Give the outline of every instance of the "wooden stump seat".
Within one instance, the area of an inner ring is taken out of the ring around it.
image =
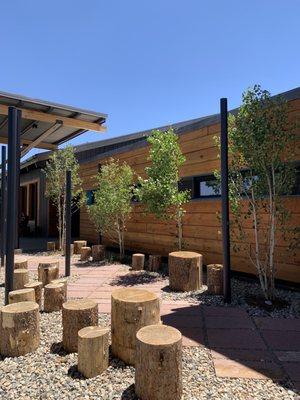
[[[16,290],[23,289],[26,283],[27,284],[29,281],[29,274],[27,269],[15,269],[13,275],[13,290]]]
[[[148,270],[152,272],[156,272],[161,268],[162,258],[160,255],[149,255],[148,268]]]
[[[93,245],[92,248],[92,257],[93,261],[103,261],[105,257],[105,246],[103,245]]]
[[[132,255],[132,270],[143,270],[144,268],[145,259],[145,255],[140,253],[136,253]]]
[[[19,269],[28,269],[28,260],[24,258],[22,259],[20,259],[14,262],[14,270]]]
[[[111,323],[112,345],[112,353],[129,365],[134,365],[135,359],[136,333],[139,329],[148,325],[160,323],[160,303],[157,295],[149,291],[143,289],[127,288],[119,289],[112,292],[111,305]]]
[[[74,241],[73,244],[74,245],[73,248],[74,254],[80,254],[80,250],[82,247],[86,247],[87,245],[87,241],[83,240],[76,240],[78,241]]]
[[[172,327],[164,325],[151,325],[140,329],[137,334],[135,373],[135,390],[138,397],[142,400],[179,400],[182,396],[182,336],[179,330]]]
[[[80,254],[81,256],[80,260],[83,261],[88,261],[91,255],[91,248],[86,246],[82,246],[80,250]]]
[[[169,284],[171,289],[178,291],[195,291],[200,289],[202,285],[202,255],[198,253],[194,252],[184,251],[177,251],[169,254]]]
[[[34,351],[37,349],[40,343],[40,317],[38,304],[36,302],[26,301],[7,305],[1,308],[0,319],[0,353],[4,356],[12,357],[21,356]]]
[[[35,301],[39,306],[40,311],[42,308],[42,286],[43,288],[42,282],[38,281],[33,281],[24,285],[25,288],[34,289],[35,295]]]
[[[52,251],[53,253],[56,249],[56,243],[52,241],[51,242],[47,242],[47,251]]]
[[[50,283],[54,284],[58,284],[62,283],[63,284],[67,287],[68,281],[69,280],[65,277],[60,278],[56,279],[55,279],[50,282]]]
[[[49,313],[57,311],[61,311],[63,303],[66,302],[67,296],[66,297],[67,292],[67,288],[65,284],[63,283],[49,283],[51,284],[47,284],[44,288],[44,311]]]
[[[223,265],[221,264],[210,264],[208,265],[207,266],[207,280],[208,292],[212,294],[221,295],[223,294]]]
[[[38,268],[38,280],[42,282],[43,286],[43,287],[48,284],[53,280],[59,278],[59,261],[55,261],[51,262],[39,263]]]
[[[31,301],[35,302],[35,294],[34,289],[29,288],[25,288],[25,289],[14,290],[14,291],[9,292],[9,304],[11,304],[26,301]]]
[[[63,336],[63,345],[64,349],[68,352],[77,352],[78,346],[78,332],[83,328],[90,326],[98,326],[98,305],[94,301],[85,299],[80,299],[78,300],[71,300],[64,303],[62,307],[62,314]]]
[[[108,368],[109,362],[109,329],[105,327],[95,326],[91,326],[81,329],[78,333],[78,371],[87,378],[91,378],[96,376],[100,374]]]

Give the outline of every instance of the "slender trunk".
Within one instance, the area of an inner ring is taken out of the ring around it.
[[[59,241],[59,249],[60,251],[62,247],[61,238],[62,227],[61,212],[61,202],[59,198],[58,205],[58,225]]]
[[[177,219],[178,237],[178,248],[180,252],[182,249],[182,243],[183,233],[182,224],[183,226],[182,219],[182,213],[179,211],[177,214]]]
[[[63,198],[62,215],[62,248],[64,252],[65,246],[65,239],[66,229],[65,212],[66,201],[66,197],[64,194]]]

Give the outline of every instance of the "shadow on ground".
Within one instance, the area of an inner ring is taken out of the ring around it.
[[[113,279],[110,283],[111,286],[132,286],[144,284],[148,284],[156,282],[158,282],[164,279],[162,276],[156,273],[152,273],[143,271],[144,272],[134,272],[121,276],[119,276]]]

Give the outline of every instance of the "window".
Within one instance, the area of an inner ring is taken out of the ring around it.
[[[214,197],[218,197],[221,195],[221,191],[218,183],[214,175],[205,175],[207,176],[195,177],[194,180],[194,189],[193,198],[201,198]]]
[[[86,193],[86,204],[89,206],[93,204],[94,204],[95,200],[95,190],[87,190]]]

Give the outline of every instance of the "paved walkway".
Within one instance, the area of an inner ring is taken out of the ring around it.
[[[183,333],[183,346],[204,346],[210,350],[217,377],[267,379],[281,380],[289,377],[300,391],[300,320],[285,319],[264,317],[251,318],[244,309],[232,307],[220,307],[195,305],[184,301],[163,300],[161,304],[161,313],[163,322],[179,329]],[[121,265],[108,265],[99,267],[87,266],[78,262],[72,265],[72,275],[78,275],[78,279],[68,285],[68,298],[86,297],[94,300],[98,303],[99,313],[110,313],[111,303],[111,292],[118,288],[132,285],[150,290],[161,296],[162,290],[168,284],[168,280],[156,281],[137,282],[136,276]],[[36,271],[39,258],[29,256],[29,267],[32,271]],[[61,273],[63,273],[63,259],[61,259]],[[44,258],[54,259],[58,258],[53,256]]]

